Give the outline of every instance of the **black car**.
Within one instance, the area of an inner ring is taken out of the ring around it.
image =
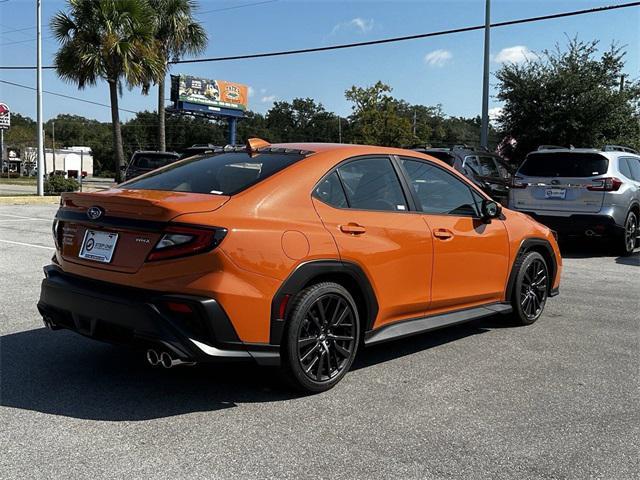
[[[179,154],[175,152],[141,151],[136,151],[132,156],[130,161],[125,171],[125,181],[174,162],[180,158]]]
[[[483,149],[479,149],[463,145],[457,145],[452,147],[417,147],[412,150],[429,155],[441,160],[462,173],[493,198],[503,204],[507,204],[510,185],[514,169],[498,155]]]

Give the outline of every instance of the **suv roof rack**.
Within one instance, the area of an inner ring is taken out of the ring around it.
[[[562,146],[554,145],[539,145],[537,149],[538,151],[543,150],[551,150],[570,149],[571,147]]]
[[[611,152],[616,151],[635,154],[637,155],[638,153],[639,152],[629,147],[616,145],[605,145],[603,149],[603,151],[607,152]]]

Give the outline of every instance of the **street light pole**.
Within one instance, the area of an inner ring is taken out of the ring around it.
[[[41,26],[41,0],[36,0],[37,12],[36,11],[37,22],[37,159],[38,169],[37,192],[38,196],[43,196],[44,192],[44,164],[45,160],[44,153],[43,125],[42,102],[42,49]]]
[[[483,92],[482,97],[481,137],[480,142],[482,147],[488,148],[489,117],[488,119],[489,89],[490,61],[490,28],[491,24],[490,11],[490,0],[486,0],[485,23],[484,52]]]

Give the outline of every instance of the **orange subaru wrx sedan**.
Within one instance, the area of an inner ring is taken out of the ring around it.
[[[225,360],[252,360],[262,365],[279,365],[289,381],[299,389],[314,392],[328,390],[346,375],[359,348],[497,314],[523,325],[534,323],[542,314],[547,298],[558,294],[562,260],[553,232],[529,217],[500,207],[458,172],[431,156],[401,149],[339,144],[272,144],[251,138],[245,147],[227,147],[216,152],[179,161],[103,192],[63,194],[53,227],[56,250],[52,265],[46,267],[38,307],[49,329],[66,328],[95,339],[135,345],[145,351],[148,363],[165,367]]]

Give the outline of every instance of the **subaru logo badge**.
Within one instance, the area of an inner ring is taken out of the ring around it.
[[[88,208],[86,213],[88,218],[92,220],[96,220],[99,218],[103,215],[103,209],[97,206],[93,206],[89,208]]]

